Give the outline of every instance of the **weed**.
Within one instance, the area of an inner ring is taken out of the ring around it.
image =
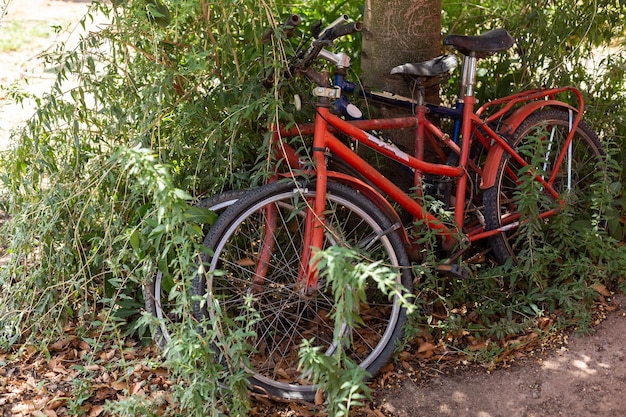
[[[229,187],[244,188],[263,181],[267,174],[267,127],[280,116],[297,120],[280,94],[291,91],[286,82],[266,91],[261,82],[270,69],[282,81],[287,57],[303,38],[263,46],[260,34],[275,24],[276,11],[292,13],[292,3],[252,0],[233,2],[176,2],[176,13],[146,12],[145,2],[94,2],[87,20],[100,11],[111,18],[110,25],[81,39],[76,49],[52,51],[44,58],[60,72],[49,94],[37,98],[37,113],[24,130],[15,134],[15,149],[3,154],[0,166],[10,220],[2,227],[12,258],[0,272],[0,348],[5,349],[30,338],[43,345],[63,332],[63,323],[74,320],[84,327],[77,332],[88,335],[95,327],[104,336],[110,329],[117,344],[124,336],[141,337],[149,318],[139,315],[143,282],[158,269],[168,280],[167,295],[182,323],[174,325],[168,359],[175,375],[174,393],[184,415],[245,415],[249,406],[245,393],[250,369],[239,366],[251,350],[246,343],[248,324],[240,324],[241,332],[220,342],[211,323],[202,323],[204,334],[201,338],[190,314],[189,283],[196,270],[197,253],[202,249],[202,224],[191,204],[197,197]],[[521,235],[525,244],[518,268],[482,266],[470,280],[445,279],[436,273],[437,238],[416,225],[416,239],[422,239],[422,259],[413,268],[416,274],[416,307],[407,330],[407,338],[426,333],[451,345],[465,332],[488,341],[518,332],[539,316],[560,311],[563,324],[588,325],[594,296],[592,283],[626,287],[624,247],[618,244],[624,229],[619,217],[625,200],[620,180],[598,179],[593,201],[601,216],[585,225],[566,211],[546,224],[529,222]],[[584,55],[604,37],[623,32],[623,12],[610,0],[599,2],[592,18],[584,19],[577,15],[588,2],[562,7],[563,0],[548,5],[508,2],[505,10],[493,0],[487,8],[451,2],[444,3],[447,15],[444,27],[467,31],[484,26],[486,9],[492,9],[517,31],[518,49],[524,55],[501,54],[492,61],[481,61],[484,71],[498,73],[497,82],[479,82],[478,93],[481,103],[526,84],[544,85],[585,84],[596,99],[586,108],[585,117],[594,117],[606,137],[615,137],[620,146],[624,139],[624,56],[617,54],[605,62],[607,71],[594,78],[586,76]],[[304,345],[301,358],[326,388],[329,409],[343,414],[363,398],[362,371],[340,355],[328,358]],[[17,27],[7,23],[0,34],[11,34],[7,49],[51,32],[37,28]],[[117,414],[153,413],[146,404],[133,400],[112,408]],[[338,293],[337,320],[350,320],[355,300]],[[539,190],[526,183],[521,203],[531,214],[540,198]],[[78,413],[90,387],[88,381],[76,381],[72,411]],[[305,7],[310,22],[329,12],[324,2]],[[341,3],[342,11],[356,17],[363,2]],[[333,261],[357,275],[362,272],[339,256]],[[623,153],[615,152],[616,168],[623,165]],[[606,222],[618,240],[608,236],[601,226]],[[78,84],[70,88],[64,80],[76,76]],[[222,349],[237,347],[235,354],[221,355]],[[602,30],[590,30],[589,22],[604,25]],[[554,24],[536,25],[537,17]],[[572,47],[579,40],[586,48]],[[246,318],[254,321],[253,309]]]
[[[76,416],[82,415],[84,411],[82,407],[85,401],[89,399],[92,395],[93,390],[92,385],[89,379],[82,378],[78,378],[73,380],[72,394],[67,406],[69,415]]]
[[[330,416],[347,416],[351,407],[361,405],[370,391],[365,382],[368,373],[344,353],[352,347],[351,333],[344,330],[354,328],[363,325],[360,315],[360,307],[366,298],[365,289],[367,285],[376,285],[389,297],[396,296],[401,304],[411,312],[413,307],[403,289],[398,287],[397,276],[398,272],[378,262],[370,264],[357,263],[360,256],[351,249],[336,246],[316,253],[314,260],[320,272],[320,277],[332,290],[334,302],[330,316],[334,321],[334,338],[337,348],[331,356],[323,352],[321,346],[314,346],[314,340],[305,340],[300,349],[300,366],[305,374],[309,373],[313,383],[318,384],[325,397],[326,409]]]

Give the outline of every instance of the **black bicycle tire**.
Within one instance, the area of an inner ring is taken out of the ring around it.
[[[221,215],[205,239],[205,246],[217,250],[216,256],[220,257],[222,245],[232,236],[231,231],[254,215],[255,206],[263,207],[270,202],[279,201],[288,194],[297,192],[298,186],[291,182],[281,182],[267,185],[249,193]],[[301,385],[289,383],[281,383],[256,373],[250,379],[252,389],[264,393],[288,399],[299,399],[312,402],[316,394],[317,387],[310,385]],[[344,200],[363,210],[384,231],[393,230],[391,222],[372,202],[356,191],[344,185],[329,182],[328,187],[329,201],[334,199],[341,204]],[[402,337],[404,324],[406,320],[406,309],[398,304],[395,314],[390,320],[396,322],[385,329],[389,335],[375,357],[365,367],[369,374],[374,375],[387,363],[393,353],[396,342]],[[401,271],[399,279],[405,288],[410,292],[412,284],[412,276],[409,266],[409,261],[402,240],[394,230],[381,238],[387,239],[389,247],[393,250],[397,265]],[[194,280],[192,290],[194,295],[205,297],[207,292],[207,280],[204,274],[199,274]],[[206,308],[197,303],[194,306],[194,315],[200,322],[208,316]],[[314,195],[315,188],[312,183],[304,192],[307,197]],[[210,255],[204,255],[205,264],[210,266],[213,259]],[[236,278],[242,277],[243,273],[237,273]],[[394,298],[394,307],[398,300]],[[229,296],[227,300],[233,300]]]
[[[501,227],[502,222],[501,213],[503,212],[501,200],[503,196],[503,183],[505,179],[505,169],[510,160],[510,156],[505,152],[500,161],[494,186],[485,191],[484,196],[485,221],[487,230],[492,230]],[[570,115],[567,110],[553,109],[548,109],[533,114],[520,124],[512,137],[511,144],[515,148],[538,126],[554,123],[567,128],[570,121]],[[600,141],[595,133],[585,122],[581,121],[576,130],[576,136],[572,139],[575,141],[574,146],[584,145],[587,150],[591,151],[591,155],[595,158],[596,166],[601,166],[605,154]],[[511,231],[500,233],[489,238],[489,242],[497,261],[503,265],[510,260],[515,264],[517,260],[517,251],[514,247]]]
[[[161,296],[159,288],[162,277],[162,272],[158,271],[149,278],[143,287],[144,302],[146,311],[151,315],[159,319],[159,323],[151,327],[152,338],[160,350],[163,351],[170,340],[169,332],[167,329],[167,319],[161,307],[162,303],[160,302]],[[219,214],[232,205],[248,191],[246,190],[230,190],[206,198],[199,201],[196,206],[209,209]],[[204,232],[205,236],[211,228],[205,224]]]

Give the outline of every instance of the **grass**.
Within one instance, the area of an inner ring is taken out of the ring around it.
[[[9,21],[3,22],[0,26],[0,52],[3,53],[16,51],[31,43],[35,43],[39,40],[47,38],[54,33],[54,28],[47,23],[41,22]]]

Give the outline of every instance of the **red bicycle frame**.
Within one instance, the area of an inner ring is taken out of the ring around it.
[[[318,286],[315,266],[310,264],[313,248],[322,248],[324,237],[324,218],[327,181],[329,177],[366,191],[371,199],[388,214],[391,210],[389,204],[380,193],[357,179],[327,170],[325,158],[328,151],[336,155],[394,201],[441,236],[446,247],[451,248],[460,238],[472,242],[506,231],[519,217],[512,216],[510,222],[498,229],[486,231],[481,227],[463,231],[465,204],[456,204],[454,212],[456,227],[451,228],[421,205],[419,201],[407,194],[340,141],[335,134],[339,132],[391,159],[413,169],[416,174],[416,182],[424,173],[457,178],[456,201],[464,201],[467,190],[467,173],[470,168],[481,176],[481,188],[493,187],[499,162],[504,152],[508,154],[524,167],[528,164],[511,146],[504,135],[512,131],[533,112],[545,107],[557,107],[575,110],[576,115],[566,142],[557,159],[558,165],[562,162],[581,117],[583,103],[581,94],[574,88],[568,87],[542,91],[532,90],[490,102],[474,112],[473,108],[474,100],[472,96],[465,97],[465,108],[462,132],[462,138],[476,138],[489,152],[483,168],[474,166],[468,157],[472,140],[463,140],[460,147],[453,142],[419,110],[413,116],[400,118],[346,121],[332,114],[326,106],[318,106],[315,122],[286,129],[275,129],[273,143],[278,159],[284,159],[292,169],[305,169],[299,155],[286,143],[285,138],[313,134],[313,160],[315,168],[316,194],[307,211],[304,250],[299,281],[310,291]],[[414,128],[416,132],[416,155],[411,155],[369,133],[367,131]],[[437,148],[447,147],[460,156],[458,165],[450,166],[443,163],[433,163],[423,160],[423,147],[426,139]],[[579,99],[579,109],[554,99],[558,93],[571,92]],[[550,178],[535,177],[553,198],[559,196],[552,186],[557,175],[555,171]],[[490,123],[499,119],[516,107],[497,131],[490,127]],[[497,105],[502,107],[486,118],[480,117],[487,109]],[[540,215],[544,218],[555,213],[554,209]]]

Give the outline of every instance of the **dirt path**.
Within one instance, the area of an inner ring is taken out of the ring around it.
[[[472,417],[537,417],[541,416],[594,417],[626,416],[626,295],[617,295],[616,307],[590,336],[572,336],[565,348],[545,355],[536,354],[534,359],[528,359],[507,369],[499,369],[490,373],[474,368],[462,369],[453,374],[416,382],[406,379],[396,388],[387,388],[377,395],[383,399],[371,415],[380,416],[381,411],[387,416]],[[55,36],[38,38],[17,51],[1,52],[0,83],[5,86],[17,80],[21,87],[33,92],[42,92],[50,83],[53,76],[42,71],[36,53],[50,46]],[[89,2],[53,0],[12,0],[8,14],[2,21],[3,26],[10,21],[19,21],[28,26],[46,24],[67,26],[81,17]],[[0,92],[0,141],[7,147],[8,129],[27,119],[35,111],[33,107],[22,108],[9,103],[5,94]],[[0,415],[10,415],[8,409],[4,409],[0,401]],[[295,415],[287,411],[275,415]]]
[[[622,294],[615,297],[616,307],[590,336],[572,335],[565,348],[549,353],[546,357],[526,360],[521,364],[491,372],[466,369],[454,375],[445,375],[419,384],[407,380],[398,388],[387,390],[383,395],[387,401],[380,407],[391,415],[402,417],[426,416],[433,417],[520,417],[560,416],[575,417],[617,417],[626,415],[626,296]]]

